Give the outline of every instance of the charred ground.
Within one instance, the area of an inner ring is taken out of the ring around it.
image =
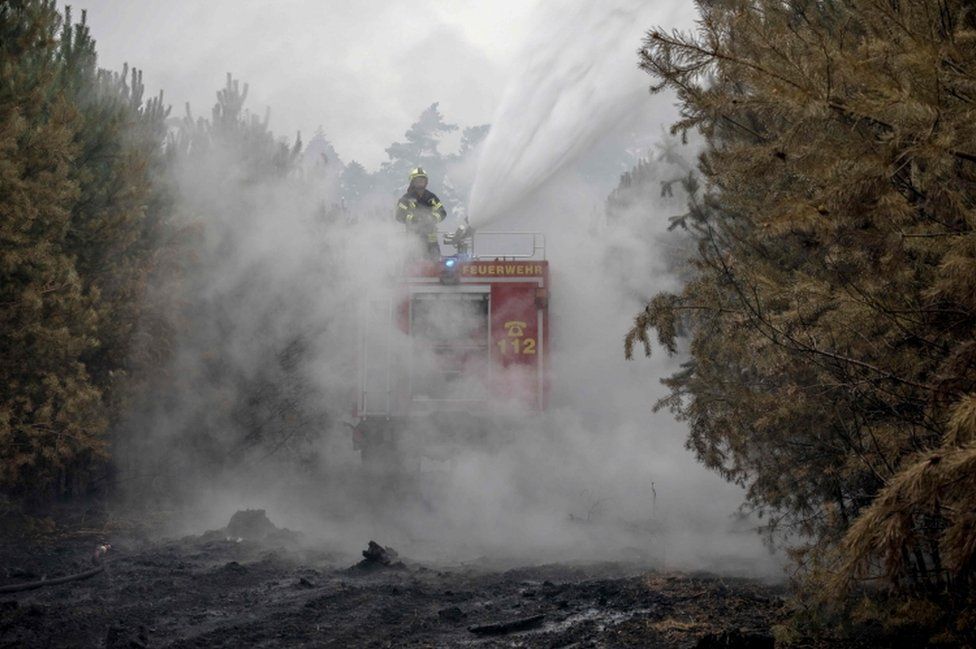
[[[188,647],[353,646],[696,647],[773,647],[771,626],[781,619],[785,589],[755,581],[704,574],[669,574],[620,563],[578,565],[556,564],[503,569],[486,560],[442,566],[422,565],[372,549],[359,564],[347,553],[332,552],[283,529],[265,528],[251,539],[233,535],[243,530],[233,522],[225,529],[171,541],[151,541],[133,534],[109,536],[90,530],[31,543],[6,542],[2,548],[3,586],[85,572],[100,564],[106,570],[87,579],[0,596],[0,647]],[[104,558],[93,558],[93,549],[108,541],[112,546]]]

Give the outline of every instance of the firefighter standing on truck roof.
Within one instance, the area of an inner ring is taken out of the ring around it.
[[[423,168],[417,167],[411,171],[409,178],[409,186],[406,192],[398,201],[396,212],[396,220],[406,225],[408,231],[418,236],[425,247],[426,253],[429,258],[436,260],[440,260],[440,251],[437,238],[437,224],[443,221],[446,217],[446,209],[435,194],[426,189],[429,178]]]

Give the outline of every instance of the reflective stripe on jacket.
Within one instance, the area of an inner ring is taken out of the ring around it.
[[[396,221],[403,223],[407,223],[415,221],[428,214],[438,223],[442,222],[447,216],[445,207],[434,193],[425,189],[418,194],[409,190],[399,199],[396,209]]]

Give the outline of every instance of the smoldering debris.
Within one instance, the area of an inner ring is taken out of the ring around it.
[[[389,546],[385,547],[372,540],[370,540],[366,549],[362,551],[363,559],[350,569],[352,570],[367,571],[372,571],[384,569],[404,569],[406,564],[399,560],[398,552]]]
[[[226,528],[227,535],[231,537],[237,537],[251,539],[262,539],[280,530],[268,519],[265,510],[260,509],[254,510],[239,510],[233,514]]]
[[[278,527],[271,522],[264,509],[237,510],[231,517],[226,527],[216,530],[210,530],[201,535],[200,540],[206,541],[221,540],[239,542],[245,541],[258,542],[263,544],[296,545],[299,541],[301,536],[299,532]]]

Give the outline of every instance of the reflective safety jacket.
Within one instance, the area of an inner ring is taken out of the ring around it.
[[[410,225],[421,225],[427,223],[441,223],[447,216],[445,208],[436,195],[425,188],[422,192],[417,193],[408,190],[398,201],[396,211],[396,221]]]

